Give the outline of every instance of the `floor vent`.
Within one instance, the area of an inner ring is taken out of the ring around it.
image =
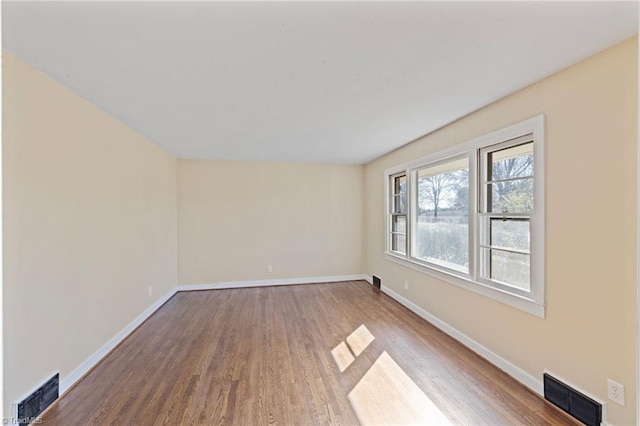
[[[25,399],[19,403],[18,402],[17,413],[18,419],[31,422],[59,397],[59,374],[57,374],[49,380]]]
[[[381,279],[378,277],[374,275],[373,276],[373,285],[379,289],[381,288]]]
[[[565,384],[553,377],[545,373],[544,376],[544,397],[549,401],[582,422],[588,426],[600,426],[602,419],[602,405],[590,398]]]

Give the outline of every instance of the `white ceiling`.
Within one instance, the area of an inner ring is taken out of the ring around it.
[[[190,158],[349,163],[365,163],[488,104],[637,33],[638,6],[636,2],[540,3],[431,2],[415,3],[385,2],[279,2],[103,2],[3,2],[2,23],[4,47],[179,157]]]

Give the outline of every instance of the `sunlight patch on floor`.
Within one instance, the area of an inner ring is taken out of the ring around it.
[[[348,336],[346,340],[353,353],[355,357],[359,356],[366,348],[375,338],[363,323],[352,333]]]
[[[346,344],[344,341],[337,345],[331,352],[332,355],[341,373],[344,372],[353,362],[371,343],[375,338],[363,323],[346,338]]]
[[[347,346],[345,342],[342,342],[332,350],[331,353],[340,371],[340,372],[344,372],[351,364],[355,359],[355,358],[350,350]]]
[[[383,352],[372,366],[348,395],[350,401],[359,420],[362,425],[452,425],[447,418],[412,380],[387,352]]]

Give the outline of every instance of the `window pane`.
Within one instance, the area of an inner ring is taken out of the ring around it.
[[[488,159],[490,170],[489,176],[491,176],[490,180],[496,181],[500,180],[533,176],[533,143],[528,143],[497,151],[492,152],[488,154]]]
[[[510,219],[504,220],[502,219],[490,218],[490,238],[489,245],[520,250],[530,250],[530,232],[528,219]]]
[[[490,194],[489,212],[516,213],[524,213],[533,211],[533,178],[525,178],[510,181],[500,182],[488,185],[489,196]]]
[[[406,235],[400,234],[393,234],[391,235],[392,241],[392,250],[403,254],[406,254]]]
[[[530,291],[530,259],[529,255],[520,254],[488,249],[483,249],[485,256],[488,256],[488,264],[489,270],[485,277],[494,280],[522,289],[526,291]]]
[[[406,176],[402,175],[403,176],[398,176],[394,178],[394,194],[397,194],[404,193],[406,188]]]
[[[393,206],[392,213],[403,214],[407,213],[406,212],[406,197],[402,195],[394,195],[392,198],[393,202]]]
[[[406,176],[398,176],[393,178],[392,185],[392,213],[406,213]]]
[[[393,216],[392,219],[392,231],[395,232],[406,233],[406,217],[404,216]]]
[[[457,160],[425,168],[418,170],[417,189],[417,216],[415,230],[415,244],[416,252],[411,254],[417,258],[463,272],[468,272],[469,253],[468,236],[469,188],[468,183],[469,167],[467,158]]]

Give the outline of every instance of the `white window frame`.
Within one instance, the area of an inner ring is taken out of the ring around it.
[[[542,318],[545,316],[545,232],[544,131],[544,114],[524,121],[429,155],[388,169],[384,171],[385,208],[385,255],[386,259],[458,286]],[[522,137],[531,134],[534,155],[533,170],[534,210],[528,215],[530,222],[530,292],[518,290],[480,277],[480,230],[481,211],[479,206],[481,185],[479,170],[481,160],[481,150]],[[416,198],[412,192],[418,169],[469,156],[469,273],[467,274],[413,257],[412,226],[417,213]],[[391,250],[390,228],[391,224],[390,205],[390,177],[406,172],[407,198],[407,206],[406,231],[407,245],[406,256]]]
[[[393,174],[388,177],[388,183],[390,191],[387,193],[388,198],[387,202],[388,210],[387,209],[388,222],[387,227],[388,233],[387,237],[388,241],[388,251],[395,254],[402,256],[406,255],[409,251],[408,221],[409,217],[408,211],[410,206],[408,204],[409,196],[408,192],[409,188],[409,176],[402,172],[400,173]],[[404,231],[405,241],[404,254],[399,251],[393,250],[393,234],[403,234],[393,230],[394,217],[405,217],[405,233]],[[405,212],[396,212],[394,208],[395,204],[394,197],[399,197],[403,193],[395,193],[395,186],[391,186],[391,182],[397,178],[401,178],[405,178]]]

